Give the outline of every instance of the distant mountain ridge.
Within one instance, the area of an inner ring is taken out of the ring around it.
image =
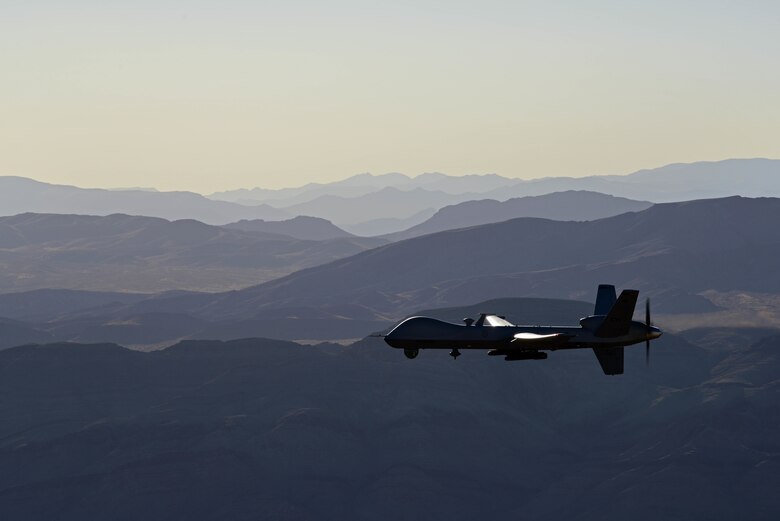
[[[448,176],[439,173],[423,174],[414,178],[397,173],[375,176],[363,174],[330,184],[312,184],[294,189],[279,191],[259,190],[252,204],[266,203],[293,214],[300,213],[326,218],[354,233],[377,235],[399,232],[404,228],[356,228],[362,222],[391,217],[403,219],[425,209],[436,210],[468,201],[490,199],[498,201],[574,190],[594,192],[641,201],[672,202],[739,195],[750,197],[780,197],[780,160],[756,158],[674,164],[624,175],[605,175],[582,177],[552,177],[526,180],[495,175]],[[241,192],[244,202],[250,201],[248,192]],[[230,198],[230,193],[215,196]],[[293,192],[295,197],[285,197]]]
[[[398,233],[399,230],[405,230],[422,223],[433,216],[437,211],[433,208],[426,209],[406,217],[379,218],[373,219],[359,223],[344,226],[356,235],[370,237],[381,237],[394,233]]]
[[[399,173],[392,173],[375,175],[368,173],[358,174],[339,181],[328,183],[310,183],[296,188],[268,189],[259,188],[231,190],[209,194],[207,197],[217,200],[236,202],[255,202],[262,201],[271,203],[275,206],[287,206],[306,203],[318,197],[329,195],[353,198],[358,197],[386,188],[394,188],[404,191],[409,191],[420,188],[430,191],[438,191],[452,195],[467,193],[480,193],[516,183],[517,179],[508,178],[493,174],[456,176],[449,176],[442,173],[426,173],[413,177]]]
[[[322,240],[352,237],[355,236],[334,225],[330,221],[321,218],[305,216],[299,216],[292,219],[279,221],[249,220],[243,220],[225,225],[224,228],[256,232],[275,233],[303,240]]]
[[[505,200],[512,198],[538,195],[571,190],[592,191],[625,198],[655,202],[669,202],[740,195],[750,197],[780,197],[780,160],[761,158],[715,160],[689,163],[676,163],[656,168],[646,169],[623,175],[596,175],[581,177],[550,177],[527,179],[504,177],[497,174],[450,176],[440,173],[427,173],[414,177],[396,173],[379,175],[361,174],[333,183],[313,183],[296,188],[276,190],[255,189],[220,192],[207,196],[220,200],[233,200],[231,194],[241,194],[242,198],[256,203],[274,201],[273,206],[281,208],[310,201],[322,195],[338,195],[349,198],[359,197],[389,187],[404,191],[420,188],[452,195],[466,195],[471,198]],[[340,192],[341,188],[360,188],[362,191]],[[298,199],[285,198],[290,194],[296,194]],[[451,205],[463,201],[452,200]],[[257,194],[250,198],[249,193]]]
[[[344,197],[333,195],[324,195],[305,203],[285,207],[285,211],[294,214],[314,215],[327,219],[349,231],[351,225],[356,225],[369,220],[409,217],[429,209],[434,209],[444,205],[453,199],[451,195],[422,188],[416,188],[412,190],[403,190],[393,187],[386,187],[359,197]]]
[[[145,190],[117,190],[91,189],[45,183],[26,178],[10,176],[0,176],[0,215],[8,216],[25,213],[73,214],[102,216],[120,213],[132,215],[164,218],[169,220],[192,219],[215,225],[225,224],[242,219],[280,220],[291,217],[289,213],[261,203],[251,206],[245,206],[229,202],[211,200],[199,194],[188,192],[160,192]]]
[[[212,195],[215,199],[226,198],[235,201],[214,200],[189,192],[152,192],[141,190],[99,190],[47,184],[19,177],[0,177],[0,213],[11,215],[25,212],[105,215],[120,213],[161,217],[172,220],[190,218],[211,224],[221,225],[242,220],[276,221],[303,215],[324,218],[351,233],[363,235],[381,235],[398,232],[422,222],[423,218],[415,222],[414,216],[434,212],[444,207],[472,200],[493,199],[497,201],[575,190],[596,192],[641,201],[670,202],[737,195],[752,197],[769,196],[780,197],[780,160],[764,159],[731,159],[722,161],[675,164],[625,175],[594,176],[575,178],[548,178],[525,180],[494,175],[449,176],[439,173],[428,173],[413,178],[396,173],[377,176],[363,174],[333,183],[323,184],[313,183],[302,187],[278,190],[253,189]]]
[[[309,183],[302,186],[277,189],[267,189],[258,187],[249,189],[244,188],[240,189],[215,192],[206,196],[211,199],[232,202],[247,202],[268,201],[277,204],[288,205],[304,203],[324,195],[335,195],[345,197],[358,197],[375,191],[382,188],[407,185],[410,177],[399,173],[391,173],[375,175],[367,173],[353,175],[343,180],[327,183]]]
[[[470,201],[442,208],[427,221],[403,231],[386,235],[383,238],[396,241],[447,230],[498,222],[520,217],[533,217],[564,221],[571,220],[579,221],[600,219],[628,212],[640,211],[650,207],[652,203],[616,197],[595,192],[579,191],[568,191],[542,195],[511,199],[501,202],[492,199]]]

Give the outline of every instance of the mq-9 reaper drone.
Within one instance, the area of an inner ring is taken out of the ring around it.
[[[624,373],[624,346],[646,342],[646,359],[649,363],[649,342],[661,336],[662,331],[651,324],[649,299],[646,303],[645,322],[633,321],[633,316],[639,292],[635,290],[623,290],[617,298],[614,285],[600,285],[593,315],[580,319],[580,326],[533,326],[513,325],[501,316],[483,313],[476,321],[470,318],[464,319],[465,325],[454,324],[428,317],[417,316],[405,319],[389,332],[384,339],[390,346],[403,349],[406,357],[412,359],[417,357],[420,349],[451,349],[450,354],[455,359],[459,356],[461,349],[487,349],[490,356],[503,356],[506,361],[547,359],[547,352],[562,349],[592,348],[605,374],[614,375]]]

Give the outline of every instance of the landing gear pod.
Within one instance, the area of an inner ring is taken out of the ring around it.
[[[419,353],[419,349],[417,348],[405,348],[404,351],[405,356],[409,359],[413,359],[417,357]]]

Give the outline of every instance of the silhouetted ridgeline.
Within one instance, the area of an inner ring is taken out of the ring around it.
[[[387,239],[396,241],[442,231],[484,224],[494,223],[520,217],[533,217],[567,221],[579,221],[600,219],[628,212],[642,211],[652,205],[648,202],[631,200],[593,192],[581,191],[567,191],[543,195],[511,199],[501,202],[494,200],[474,200],[442,208],[427,221],[403,231],[383,236]]]
[[[221,200],[258,203],[265,202],[281,208],[308,202],[325,195],[356,199],[389,187],[404,191],[422,189],[440,198],[445,194],[451,195],[446,205],[477,199],[492,199],[503,201],[512,198],[541,195],[570,190],[587,190],[631,199],[664,202],[723,197],[734,195],[753,197],[767,196],[780,197],[780,160],[753,158],[671,164],[657,168],[641,170],[627,175],[600,175],[574,178],[568,177],[550,177],[527,180],[490,175],[449,176],[439,173],[427,173],[413,178],[397,173],[378,175],[362,174],[332,183],[313,183],[301,187],[276,190],[252,189],[215,193],[208,197]]]
[[[268,202],[281,207],[309,202],[319,197],[329,195],[355,198],[375,192],[384,188],[391,187],[406,191],[421,188],[431,191],[451,194],[480,193],[509,185],[518,181],[493,174],[481,175],[450,176],[441,173],[431,172],[412,177],[399,173],[376,174],[363,173],[330,183],[310,183],[299,187],[276,189],[265,189],[261,188],[230,190],[211,194],[207,197],[217,200],[237,202]]]
[[[194,219],[211,224],[224,224],[242,219],[281,220],[292,216],[283,211],[264,204],[246,206],[229,202],[212,200],[191,192],[162,192],[139,190],[119,190],[89,189],[72,186],[51,184],[14,176],[0,176],[0,215],[13,215],[26,212],[68,214],[107,215],[120,213],[158,217],[171,220],[184,219]]]
[[[628,175],[593,176],[577,178],[543,178],[528,180],[508,178],[495,175],[454,177],[433,173],[410,178],[401,174],[374,176],[363,174],[336,183],[307,185],[296,189],[239,191],[214,195],[229,199],[238,196],[240,200],[269,203],[290,213],[310,215],[327,218],[356,234],[375,235],[399,232],[412,225],[391,227],[391,222],[370,224],[378,218],[410,218],[415,213],[426,210],[433,211],[468,201],[491,199],[498,201],[574,190],[596,192],[636,200],[658,202],[680,201],[738,195],[753,197],[769,196],[780,197],[780,160],[760,159],[730,159],[721,161],[673,164],[658,168],[639,171]],[[448,226],[437,230],[457,227]],[[423,223],[422,219],[412,224]],[[438,231],[432,227],[429,232]]]
[[[780,337],[767,337],[751,346],[735,345],[708,351],[667,334],[654,345],[653,366],[645,369],[642,348],[628,350],[625,377],[604,377],[591,352],[553,353],[548,361],[508,363],[469,351],[456,362],[440,352],[424,352],[414,362],[372,338],[346,349],[307,347],[281,341],[187,342],[161,352],[139,353],[108,344],[26,347],[0,351],[0,511],[4,520],[163,519],[337,519],[354,520],[443,519],[576,519],[580,520],[737,519],[773,519],[780,508],[776,487],[780,458],[780,415],[777,405]]]
[[[431,173],[412,178],[398,173],[374,176],[363,174],[337,182],[276,190],[240,190],[211,195],[212,200],[191,192],[159,192],[139,190],[101,190],[49,184],[18,177],[0,176],[0,214],[11,215],[25,212],[103,215],[121,213],[177,219],[193,219],[212,224],[224,224],[244,219],[273,221],[304,215],[326,218],[350,232],[362,235],[377,235],[398,232],[421,223],[440,208],[472,200],[493,199],[497,201],[574,190],[589,191],[637,200],[657,202],[679,201],[740,195],[752,197],[769,196],[780,197],[780,160],[760,159],[730,159],[724,161],[675,164],[625,175],[595,176],[576,178],[545,178],[526,180],[491,175],[453,176]]]

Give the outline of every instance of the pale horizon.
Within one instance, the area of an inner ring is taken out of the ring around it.
[[[207,193],[240,188],[278,188],[331,182],[363,172],[494,174],[521,179],[625,174],[668,164],[741,157],[780,157],[780,68],[780,36],[775,27],[780,5],[772,2],[602,2],[587,7],[577,3],[487,1],[476,5],[429,0],[388,5],[339,0],[324,5],[317,2],[160,2],[112,3],[78,0],[65,5],[50,0],[0,6],[0,41],[7,52],[0,54],[0,175],[14,175],[57,184],[108,188],[136,186]]]
[[[360,172],[324,181],[309,181],[301,184],[277,186],[241,186],[209,191],[200,191],[184,188],[172,188],[166,189],[151,185],[144,186],[140,185],[131,186],[109,185],[81,185],[70,182],[56,182],[30,176],[21,176],[14,174],[2,174],[0,177],[21,177],[55,185],[72,186],[84,189],[99,189],[119,191],[124,190],[152,190],[160,192],[190,192],[206,196],[216,193],[245,189],[247,190],[258,189],[279,190],[300,188],[311,183],[327,184],[342,181],[356,176],[369,174],[376,177],[384,175],[400,174],[412,179],[423,175],[436,173],[454,177],[492,175],[497,175],[504,178],[531,181],[557,177],[562,178],[579,178],[595,176],[627,176],[645,170],[653,170],[674,165],[686,165],[700,163],[714,163],[732,160],[777,160],[776,158],[756,157],[749,158],[727,158],[708,160],[702,160],[686,162],[674,162],[640,168],[626,172],[617,173],[528,177],[514,177],[495,172],[491,172],[472,174],[452,174],[438,170],[411,174],[403,172],[395,171],[377,173],[371,172]]]

